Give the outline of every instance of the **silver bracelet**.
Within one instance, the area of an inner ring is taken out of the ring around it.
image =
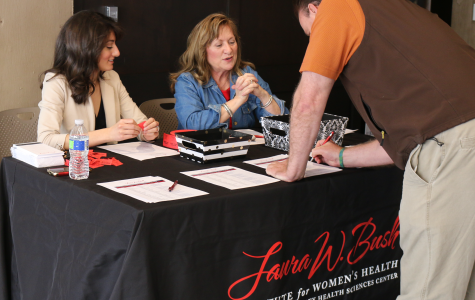
[[[273,101],[273,97],[274,96],[270,95],[269,100],[264,106],[261,106],[261,108],[265,108],[269,106],[272,102]]]
[[[231,118],[233,117],[233,114],[231,110],[226,103],[223,103],[222,105]]]

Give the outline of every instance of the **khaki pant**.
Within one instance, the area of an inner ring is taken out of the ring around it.
[[[475,254],[475,119],[438,134],[435,138],[443,145],[433,140],[429,140],[413,149],[405,170],[400,215],[400,244],[404,253],[401,262],[401,294],[396,300],[422,299],[426,300],[452,300],[475,299],[475,274],[474,270]]]

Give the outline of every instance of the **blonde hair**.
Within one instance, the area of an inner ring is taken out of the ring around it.
[[[211,68],[208,62],[206,49],[210,45],[212,41],[218,38],[220,29],[224,26],[229,26],[233,33],[238,46],[236,62],[233,68],[232,72],[242,76],[241,68],[242,69],[248,66],[255,68],[254,64],[247,62],[241,60],[241,43],[235,23],[229,18],[223,14],[216,13],[208,16],[196,25],[188,37],[186,50],[179,59],[180,69],[178,72],[170,74],[169,78],[171,83],[170,87],[172,92],[175,92],[175,85],[178,77],[185,72],[190,72],[197,81],[202,85],[209,82],[211,75]]]

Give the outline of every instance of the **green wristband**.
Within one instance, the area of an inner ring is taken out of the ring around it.
[[[340,167],[343,168],[344,168],[343,159],[343,153],[345,149],[345,147],[344,147],[340,150],[339,155],[339,159]]]

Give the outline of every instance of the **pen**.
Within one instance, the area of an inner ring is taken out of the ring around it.
[[[332,131],[329,135],[324,141],[321,146],[322,146],[328,142],[332,137],[334,135],[334,131]],[[315,157],[312,157],[311,161],[312,163],[315,159]]]
[[[174,189],[178,182],[178,180],[175,180],[175,181],[171,187],[169,187],[169,192],[170,192]]]
[[[329,136],[325,139],[321,146],[322,146],[328,142],[332,137],[334,135],[334,131],[332,131]]]

